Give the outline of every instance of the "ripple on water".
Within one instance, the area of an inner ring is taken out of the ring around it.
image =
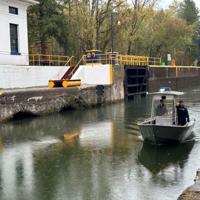
[[[144,98],[137,102],[130,102],[104,107],[81,111],[70,112],[70,114],[54,115],[49,117],[33,119],[27,123],[15,124],[17,123],[8,124],[1,128],[0,149],[0,200],[7,200],[14,199],[18,200],[27,199],[34,200],[38,199],[42,200],[49,199],[86,199],[131,200],[135,199],[142,200],[155,200],[162,199],[166,200],[177,199],[178,195],[187,187],[191,185],[197,168],[199,167],[200,139],[200,103],[198,103],[198,96],[195,92],[195,98],[191,95],[186,96],[185,101],[190,113],[191,118],[196,118],[196,124],[194,129],[195,137],[195,142],[176,145],[158,147],[145,144],[139,140],[140,136],[137,122],[143,120],[149,112],[150,108],[148,98]],[[63,134],[75,132],[81,133],[78,140],[64,143],[60,138]],[[12,144],[12,148],[8,147],[6,143]],[[32,138],[37,140],[29,140]]]
[[[200,119],[199,121],[200,117],[200,104],[198,103],[190,103],[188,107],[189,112],[191,120],[192,118],[196,120],[195,123],[194,131],[195,141],[199,142],[200,140]],[[195,102],[195,99],[194,100]]]

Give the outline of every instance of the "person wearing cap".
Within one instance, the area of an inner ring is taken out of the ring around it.
[[[181,100],[180,99],[178,106],[176,106],[177,112],[178,121],[178,125],[184,126],[186,123],[190,122],[189,114],[187,108],[185,106],[183,101]]]

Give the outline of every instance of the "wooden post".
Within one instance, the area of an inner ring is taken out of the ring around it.
[[[176,72],[176,79],[178,76],[178,68],[179,67],[175,66],[176,70],[175,68]]]

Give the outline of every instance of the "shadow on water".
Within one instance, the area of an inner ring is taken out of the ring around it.
[[[33,112],[28,112],[26,111],[24,112],[19,112],[13,115],[13,117],[8,121],[15,121],[20,120],[31,119],[37,117],[38,115],[31,113]]]
[[[96,108],[76,110],[69,110],[58,114],[54,114],[46,116],[36,117],[32,118],[32,117],[22,120],[18,118],[14,120],[1,124],[0,129],[0,136],[4,144],[9,143],[9,144],[19,142],[36,141],[40,140],[44,137],[60,138],[62,136],[67,133],[71,133],[75,131],[79,130],[83,127],[90,125],[91,127],[95,126],[101,122],[112,121],[116,130],[123,130],[124,105],[123,103],[107,106],[96,109]],[[21,118],[21,114],[17,117]]]
[[[156,174],[160,172],[162,170],[166,168],[171,165],[179,164],[180,168],[183,168],[186,160],[187,160],[195,142],[194,143],[194,140],[186,143],[173,145],[167,146],[157,146],[146,143],[143,143],[143,145],[138,157],[139,162],[148,169],[151,173]]]

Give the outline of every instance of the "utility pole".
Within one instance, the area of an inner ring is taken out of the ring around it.
[[[110,24],[111,28],[110,27],[111,31],[111,52],[113,55],[114,49],[114,35],[113,22],[113,6],[111,9],[111,20]]]

